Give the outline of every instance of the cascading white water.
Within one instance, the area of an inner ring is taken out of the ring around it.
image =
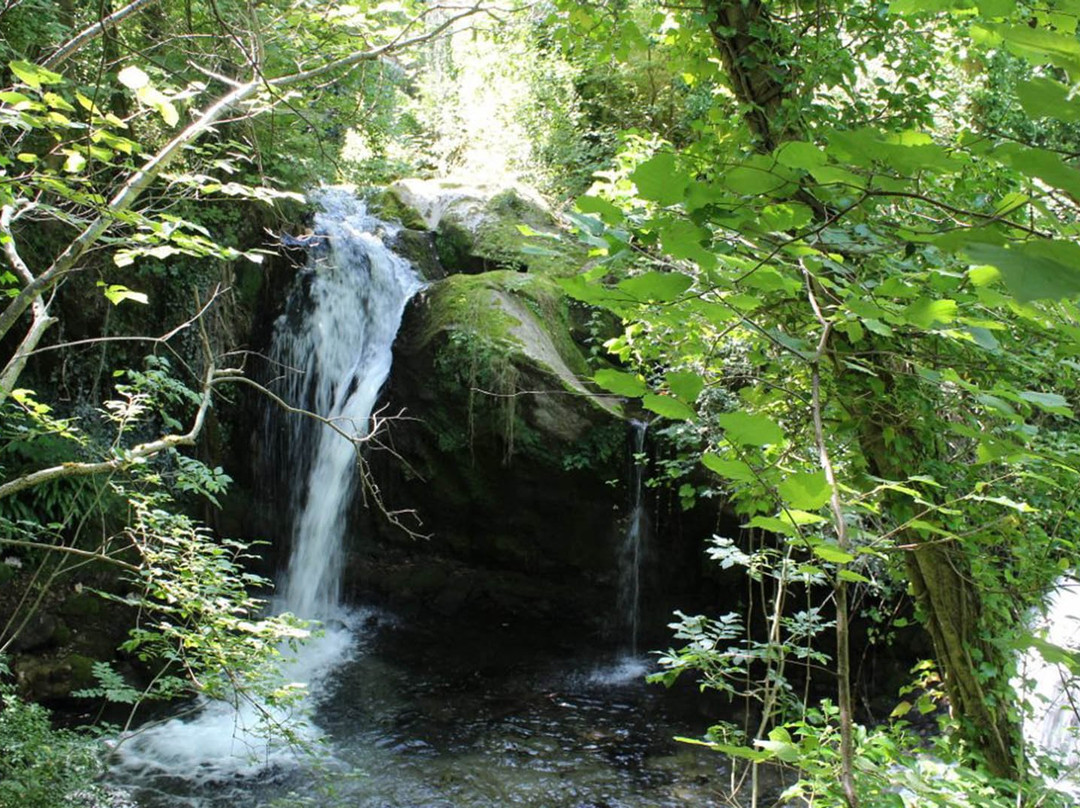
[[[626,636],[626,650],[630,656],[637,656],[638,650],[641,591],[641,580],[643,557],[648,530],[648,516],[643,494],[645,461],[644,457],[647,423],[634,420],[630,422],[632,427],[631,482],[631,511],[619,552],[619,574],[618,611]]]
[[[325,624],[324,634],[306,643],[281,671],[282,682],[305,682],[314,699],[327,675],[348,658],[355,644],[356,615],[340,605],[340,580],[348,503],[355,487],[358,443],[370,433],[372,410],[390,369],[393,344],[407,301],[423,285],[410,264],[385,246],[375,231],[390,228],[367,213],[365,204],[346,191],[332,188],[317,195],[323,211],[316,215],[308,268],[290,299],[289,312],[276,322],[272,357],[282,375],[283,389],[275,391],[290,404],[326,418],[313,428],[310,420],[294,416],[285,436],[283,457],[275,458],[290,470],[307,470],[305,485],[294,490],[291,503],[295,517],[290,558],[274,607]],[[118,748],[118,781],[145,783],[158,776],[180,778],[198,785],[294,761],[294,750],[267,737],[265,722],[285,724],[296,737],[314,740],[321,733],[305,719],[303,710],[286,713],[244,700],[233,702],[204,702],[192,720],[173,719],[122,740]]]
[[[1025,739],[1041,753],[1050,755],[1071,771],[1054,781],[1054,786],[1075,796],[1080,795],[1080,701],[1080,685],[1065,664],[1046,661],[1038,649],[1032,649],[1021,659],[1021,677],[1032,684],[1018,687],[1032,708],[1031,714],[1024,720]],[[1048,601],[1046,616],[1034,627],[1048,643],[1074,653],[1080,650],[1080,581],[1068,576],[1058,581]]]
[[[283,317],[277,325],[272,357],[285,374],[285,399],[325,417],[328,423],[315,430],[294,427],[287,460],[292,467],[302,467],[311,458],[306,484],[293,492],[294,525],[291,557],[279,591],[281,608],[304,618],[324,619],[334,616],[340,601],[340,578],[346,511],[355,486],[356,444],[369,434],[373,407],[390,370],[393,344],[407,300],[421,287],[420,279],[407,261],[389,250],[374,231],[383,224],[367,213],[364,205],[345,191],[326,191],[320,199],[324,211],[315,217],[315,231],[320,243],[312,254],[313,277],[307,293],[310,306],[307,316],[297,328]]]

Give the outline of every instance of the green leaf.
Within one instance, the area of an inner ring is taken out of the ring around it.
[[[759,515],[754,517],[742,527],[755,527],[775,533],[792,537],[796,537],[799,533],[790,521],[785,521],[776,517],[768,517]]]
[[[922,329],[926,330],[951,323],[956,319],[958,308],[956,301],[950,299],[932,300],[924,297],[905,308],[904,317],[910,323]]]
[[[749,747],[728,745],[684,737],[676,736],[675,740],[683,743],[707,747],[714,751],[731,756],[758,762],[770,759],[773,755],[766,751],[756,750]]]
[[[674,420],[691,420],[696,418],[696,412],[686,404],[673,397],[653,394],[646,394],[642,399],[642,403],[645,408],[664,417]]]
[[[870,579],[865,576],[847,569],[842,569],[837,572],[837,577],[841,580],[853,583],[863,583],[867,584],[871,583]]]
[[[830,501],[832,491],[827,481],[824,471],[804,473],[798,473],[787,476],[778,486],[778,491],[786,504],[792,508],[810,511],[817,510]]]
[[[689,404],[693,404],[704,388],[705,383],[701,376],[691,372],[674,371],[666,373],[664,377],[668,387],[678,398]]]
[[[1036,178],[1065,191],[1075,197],[1080,197],[1080,172],[1065,162],[1059,154],[1043,149],[1023,147],[1012,143],[1001,146],[993,153],[1027,176]]]
[[[82,170],[86,164],[86,159],[82,154],[73,151],[69,151],[63,167],[64,172],[76,173]]]
[[[775,445],[784,441],[784,431],[774,422],[765,415],[736,412],[722,414],[716,417],[716,422],[724,429],[727,439],[734,443],[757,446],[761,446],[769,444]]]
[[[1024,391],[1019,393],[1019,397],[1025,401],[1033,404],[1042,409],[1052,413],[1071,417],[1073,413],[1064,397],[1058,394],[1033,391]]]
[[[58,84],[64,81],[63,76],[29,62],[20,60],[9,63],[9,67],[13,74],[22,82],[35,89],[40,89],[43,84]]]
[[[673,272],[650,271],[621,281],[618,285],[619,289],[643,302],[649,301],[656,302],[669,302],[676,299],[693,284],[693,280],[685,274]]]
[[[1037,77],[1017,84],[1017,95],[1024,112],[1032,118],[1048,117],[1067,122],[1080,122],[1080,102],[1070,97],[1069,89],[1065,84],[1049,78]]]
[[[853,561],[855,556],[841,549],[833,544],[823,543],[814,546],[812,549],[813,553],[824,561],[836,564],[844,564]]]
[[[1080,65],[1080,43],[1075,36],[1057,33],[1040,27],[1032,27],[1027,25],[999,24],[983,27],[1000,37],[1011,52],[1037,65],[1050,63],[1069,71],[1073,76]]]
[[[681,201],[689,181],[689,177],[677,170],[675,155],[665,152],[656,155],[638,166],[630,175],[630,179],[635,183],[639,193],[643,198],[654,201],[663,206],[673,205]]]
[[[963,250],[974,263],[991,265],[997,269],[1009,290],[1018,301],[1025,302],[1042,299],[1062,299],[1080,295],[1080,247],[1072,242],[1054,241],[1040,239],[1009,247],[999,247],[987,244],[969,244]]]
[[[640,397],[648,392],[648,386],[639,375],[610,369],[604,369],[594,373],[593,380],[598,386],[617,395],[631,397]]]
[[[723,176],[724,185],[734,193],[744,196],[761,196],[776,192],[788,182],[787,178],[776,173],[767,166],[759,165],[742,165],[727,170]]]
[[[827,161],[826,153],[813,144],[799,141],[790,141],[780,146],[775,152],[775,158],[780,165],[795,169],[808,170],[825,165]]]
[[[769,205],[762,209],[759,222],[763,229],[772,232],[794,230],[803,227],[813,219],[813,212],[808,206],[797,203],[783,203],[785,204]]]
[[[124,68],[118,73],[117,78],[120,83],[129,89],[137,91],[149,86],[150,82],[149,76],[139,68],[134,66],[129,66]]]
[[[702,456],[702,463],[705,467],[724,478],[739,482],[753,482],[756,478],[750,466],[741,460],[730,460],[722,458],[714,453],[707,453]]]
[[[660,236],[663,250],[673,257],[690,260],[707,269],[716,266],[716,257],[704,246],[711,238],[710,233],[687,219],[676,219],[664,223],[660,230]]]
[[[609,201],[596,196],[583,195],[578,197],[574,202],[580,212],[588,214],[598,214],[601,219],[609,224],[617,224],[622,222],[624,217],[622,211]]]
[[[117,284],[107,285],[102,281],[98,281],[97,286],[102,289],[106,298],[116,306],[126,300],[130,300],[144,304],[148,304],[148,297],[145,293],[135,292],[122,285]]]

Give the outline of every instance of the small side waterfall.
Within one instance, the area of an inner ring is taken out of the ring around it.
[[[333,616],[339,606],[345,520],[349,501],[354,492],[357,443],[369,434],[372,410],[390,370],[393,344],[407,302],[422,284],[409,262],[389,250],[374,232],[382,223],[368,215],[363,204],[344,191],[334,190],[321,195],[323,210],[315,219],[316,244],[308,262],[313,276],[306,292],[306,315],[298,325],[284,314],[276,325],[272,358],[285,375],[283,399],[326,418],[327,422],[312,429],[310,424],[293,423],[282,462],[290,469],[307,469],[305,485],[293,488],[291,511],[294,515],[290,561],[279,588],[279,607],[305,618],[324,619]]]
[[[408,299],[423,285],[409,263],[388,250],[375,231],[390,227],[368,215],[364,204],[346,191],[329,189],[316,197],[323,210],[317,216],[307,268],[290,296],[286,313],[276,322],[272,355],[282,382],[273,391],[291,405],[320,415],[324,422],[302,417],[272,419],[278,464],[295,480],[290,506],[294,515],[291,556],[273,608],[325,623],[325,633],[307,642],[279,671],[283,682],[306,682],[310,698],[316,701],[328,675],[350,658],[358,639],[352,628],[359,620],[340,604],[340,582],[348,505],[355,488],[358,442],[370,433],[372,410],[390,369],[393,343]],[[284,712],[240,698],[235,703],[203,700],[193,718],[176,718],[140,731],[120,743],[117,777],[137,788],[155,789],[158,781],[187,783],[193,794],[205,785],[235,781],[241,793],[239,775],[255,775],[275,765],[289,766],[296,762],[295,749],[266,734],[266,721],[286,726],[298,737],[315,741],[321,734],[303,711]]]
[[[1026,653],[1021,661],[1021,676],[1032,683],[1030,687],[1019,688],[1032,708],[1032,714],[1024,720],[1024,737],[1038,752],[1051,755],[1071,771],[1053,782],[1054,787],[1074,796],[1080,795],[1080,684],[1065,664],[1047,661],[1036,647]],[[1036,631],[1045,631],[1046,642],[1072,653],[1080,651],[1080,581],[1067,576],[1058,581],[1049,599],[1045,617],[1035,622]]]
[[[644,454],[648,423],[635,420],[631,421],[630,494],[631,512],[620,547],[618,560],[619,578],[617,609],[624,635],[624,653],[632,657],[637,656],[640,628],[641,580],[645,549],[648,536],[648,516],[643,494],[645,462]]]

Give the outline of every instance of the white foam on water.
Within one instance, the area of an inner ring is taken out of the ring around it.
[[[651,659],[645,657],[625,656],[608,665],[593,670],[588,677],[588,684],[608,686],[617,686],[643,682],[645,677],[656,669],[651,663]]]

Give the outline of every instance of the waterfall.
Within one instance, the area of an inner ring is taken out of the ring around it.
[[[270,387],[292,407],[319,414],[325,421],[299,416],[269,418],[278,455],[274,460],[293,481],[290,506],[294,515],[290,559],[279,585],[275,608],[324,623],[324,633],[304,644],[279,670],[283,682],[306,682],[310,698],[317,699],[325,679],[352,654],[359,616],[340,605],[340,580],[348,505],[355,488],[358,443],[370,433],[372,410],[390,369],[393,343],[407,302],[422,284],[409,263],[388,250],[376,232],[391,229],[368,214],[363,203],[347,192],[334,189],[316,195],[322,211],[316,215],[308,262],[275,328],[271,356],[281,380]],[[235,779],[237,775],[255,775],[274,765],[289,766],[296,762],[294,747],[266,734],[267,722],[288,727],[295,737],[313,741],[321,735],[302,709],[288,712],[240,698],[233,701],[200,701],[194,717],[172,719],[124,738],[118,748],[115,777],[136,787],[156,788],[157,779],[179,779],[196,787]]]
[[[1020,668],[1023,681],[1018,689],[1032,709],[1024,722],[1024,737],[1038,752],[1052,756],[1070,771],[1051,783],[1058,789],[1075,796],[1080,795],[1080,721],[1080,684],[1064,663],[1047,661],[1037,648],[1032,648],[1022,657]],[[1080,582],[1069,575],[1058,580],[1048,601],[1045,617],[1037,621],[1034,629],[1046,642],[1073,654],[1080,650]]]
[[[631,510],[625,533],[620,546],[618,562],[619,577],[617,609],[625,636],[625,651],[632,657],[638,654],[641,590],[641,578],[645,547],[648,534],[648,518],[643,495],[645,462],[644,453],[648,423],[631,420],[630,493]]]
[[[346,512],[355,487],[358,443],[370,433],[372,409],[390,370],[393,343],[408,299],[421,287],[420,279],[407,261],[389,250],[374,231],[383,224],[368,214],[363,203],[342,190],[324,191],[320,200],[323,211],[315,216],[316,244],[309,259],[310,285],[293,293],[304,295],[305,307],[292,304],[276,325],[271,359],[284,375],[282,397],[293,405],[319,414],[328,421],[312,429],[310,424],[293,422],[283,461],[288,469],[307,470],[304,485],[293,488],[291,513],[295,514],[289,563],[279,587],[280,608],[306,618],[324,619],[334,615],[339,604]],[[304,314],[296,324],[295,310],[302,308]]]

